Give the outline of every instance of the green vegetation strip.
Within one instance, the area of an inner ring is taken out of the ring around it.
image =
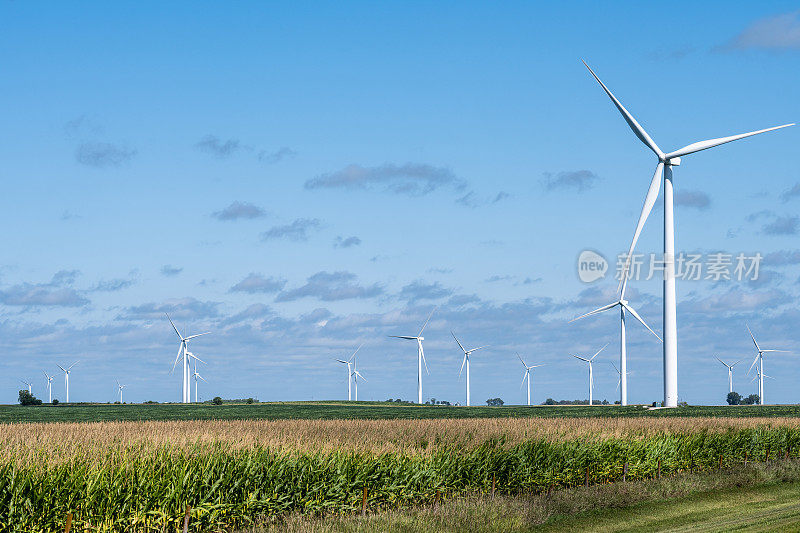
[[[647,479],[685,471],[700,471],[742,465],[745,460],[762,461],[796,455],[800,449],[800,429],[760,427],[716,433],[659,434],[646,437],[571,440],[562,442],[528,441],[511,447],[495,439],[469,452],[443,447],[430,455],[374,454],[355,452],[314,453],[284,453],[261,448],[231,450],[221,444],[179,449],[144,445],[107,450],[92,450],[63,458],[48,458],[48,450],[41,449],[23,457],[7,456],[0,465],[0,530],[40,532],[59,529],[67,512],[74,512],[76,526],[90,526],[104,530],[158,531],[178,525],[187,504],[192,506],[191,523],[202,530],[234,527],[292,513],[311,514],[351,513],[361,509],[363,488],[367,488],[367,507],[372,510],[433,504],[438,494],[447,497],[495,489],[500,493],[538,492],[588,484],[603,484],[623,479],[623,465],[628,464],[627,480]]]
[[[230,404],[217,405],[207,404],[82,404],[27,406],[0,405],[0,423],[51,422],[147,421],[151,420],[274,419],[417,419],[470,418],[568,417],[572,418],[637,417],[645,416],[652,417],[800,417],[800,406],[695,406],[670,409],[649,410],[639,406],[556,406],[458,407],[403,405],[381,402],[297,402],[293,403]]]

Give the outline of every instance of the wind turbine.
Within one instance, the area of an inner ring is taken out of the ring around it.
[[[593,406],[593,368],[592,364],[594,359],[604,348],[608,346],[608,344],[606,344],[591,357],[587,359],[576,355],[572,355],[577,359],[582,360],[588,364],[589,378],[589,406]]]
[[[747,328],[753,341],[758,353],[756,357],[748,370],[748,375],[756,363],[758,363],[757,370],[758,386],[759,404],[764,406],[764,401],[763,392],[764,394],[763,379],[765,376],[763,372],[763,354],[770,352],[778,352],[787,353],[787,350],[761,349],[758,344],[748,325],[746,325]]]
[[[57,364],[57,365],[65,374],[65,379],[66,399],[66,403],[69,403],[69,378],[71,370],[79,361],[77,361],[65,369]]]
[[[470,354],[475,351],[487,347],[487,345],[482,346],[468,350],[465,349],[452,331],[450,332],[463,352],[464,353],[464,357],[461,368],[459,372],[459,379],[466,365],[466,406],[470,406]]]
[[[48,403],[52,403],[52,382],[54,378],[48,374],[44,371],[43,372],[46,377],[47,381],[48,399]]]
[[[584,61],[585,65],[610,98],[633,132],[658,158],[657,166],[648,190],[638,222],[626,259],[620,282],[620,288],[627,278],[632,254],[641,231],[657,199],[663,177],[664,185],[664,236],[663,327],[664,407],[676,407],[678,402],[677,371],[677,343],[676,300],[674,266],[673,167],[681,164],[681,157],[726,143],[763,133],[794,125],[793,123],[736,135],[693,143],[672,152],[664,153],[635,119]]]
[[[661,339],[643,320],[639,315],[629,304],[625,297],[626,284],[624,281],[618,300],[595,310],[575,318],[571,322],[612,309],[619,305],[620,319],[620,370],[617,371],[620,373],[620,403],[623,407],[628,405],[627,398],[627,378],[628,374],[627,370],[626,331],[626,310],[633,316],[649,331],[661,342]]]
[[[352,401],[352,392],[353,362],[355,357],[357,353],[363,345],[363,342],[354,352],[348,360],[336,359],[335,360],[348,366],[347,367],[348,391],[348,401]]]
[[[198,380],[203,380],[206,384],[207,382],[197,371],[197,361],[203,362],[198,358],[193,355],[195,354],[190,354],[194,359],[194,370],[192,376],[195,381],[195,403],[198,403]]]
[[[730,393],[734,392],[732,376],[733,368],[742,361],[740,360],[730,365],[721,360],[719,357],[715,356],[718,361],[728,369],[729,387],[729,391]]]
[[[182,359],[183,370],[182,375],[182,403],[190,403],[190,358],[195,357],[192,353],[188,351],[188,340],[210,333],[206,332],[185,337],[181,334],[167,313],[165,313],[170,323],[178,336],[180,340],[180,346],[170,373],[173,372],[179,359]]]
[[[422,368],[424,362],[426,373],[429,373],[424,354],[422,341],[424,340],[422,333],[436,309],[435,307],[429,315],[417,336],[391,336],[389,337],[411,340],[416,340],[418,345],[418,403],[422,404],[423,393],[422,390]]]
[[[123,402],[123,390],[126,386],[127,385],[123,385],[117,380],[115,380],[118,386],[118,390],[120,399],[120,404],[124,403]]]
[[[368,381],[359,373],[356,367],[355,353],[354,355],[353,364],[353,368],[352,377],[354,385],[354,400],[358,402],[358,378]]]
[[[27,385],[29,394],[32,394],[32,384],[29,382],[24,380],[20,380],[23,384]]]
[[[527,405],[530,406],[531,404],[531,380],[530,371],[535,368],[539,367],[544,366],[544,364],[534,365],[527,365],[518,353],[517,355],[519,359],[525,368],[522,381],[521,386],[525,384],[527,378]]]
[[[610,362],[612,366],[618,374],[619,377],[618,382],[616,389],[619,390],[621,386],[622,382],[623,384],[622,374],[620,370],[613,362]],[[628,372],[628,376],[632,373]]]

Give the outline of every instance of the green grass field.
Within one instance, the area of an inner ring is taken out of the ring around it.
[[[800,405],[774,406],[695,406],[672,409],[648,410],[640,406],[549,406],[461,407],[402,405],[379,402],[287,402],[282,403],[232,404],[215,405],[204,404],[81,404],[30,406],[0,405],[0,423],[41,422],[81,422],[159,420],[263,419],[415,419],[509,417],[629,417],[633,416],[670,417],[722,416],[729,417],[800,417]]]

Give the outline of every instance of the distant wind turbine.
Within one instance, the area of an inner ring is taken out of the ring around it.
[[[571,322],[612,309],[619,305],[620,319],[620,368],[619,372],[621,377],[620,382],[620,403],[624,406],[628,405],[627,396],[627,378],[628,374],[627,369],[626,340],[626,310],[660,341],[661,339],[644,321],[634,309],[629,304],[625,297],[626,282],[623,282],[622,289],[618,300],[583,315],[574,318]]]
[[[355,353],[353,359],[353,369],[352,376],[354,387],[354,400],[358,402],[358,379],[361,378],[366,382],[367,380],[360,373],[356,368],[356,364]]]
[[[66,399],[66,403],[69,403],[69,378],[71,370],[79,361],[77,361],[65,369],[59,365],[57,365],[65,374],[65,381]]]
[[[48,372],[43,371],[43,372],[46,377],[47,382],[48,398],[48,403],[52,403],[52,382],[54,378],[48,374],[46,373]]]
[[[573,355],[575,358],[585,362],[588,364],[589,390],[589,405],[592,406],[593,404],[593,361],[598,354],[603,351],[604,348],[608,346],[608,344],[606,344],[591,357],[587,359],[576,355]]]
[[[389,337],[411,340],[416,340],[418,345],[418,403],[422,404],[423,393],[422,384],[422,368],[424,363],[426,373],[429,373],[424,354],[422,341],[424,340],[422,333],[436,309],[435,307],[429,315],[417,336],[397,336],[393,335]]]
[[[192,354],[191,354],[194,359],[194,370],[192,376],[195,382],[195,403],[198,403],[198,381],[201,380],[208,383],[197,371],[197,361],[203,362]]]
[[[487,345],[482,346],[468,350],[464,348],[453,332],[450,332],[463,352],[464,356],[459,374],[459,378],[466,365],[466,406],[470,406],[470,357],[471,353],[480,349],[487,347]]]
[[[127,385],[123,385],[117,380],[115,380],[117,384],[120,400],[120,404],[124,403],[123,400],[123,390],[126,386]]]
[[[617,390],[619,390],[623,382],[622,378],[622,374],[617,366],[613,362],[610,362],[612,366],[618,374],[619,380],[618,378],[618,383],[616,389]],[[628,376],[632,373],[628,372]]]
[[[363,345],[363,342],[353,353],[348,360],[336,359],[335,360],[346,365],[347,370],[348,390],[348,401],[352,401],[352,389],[353,367],[354,358],[360,349]]]
[[[730,393],[734,392],[732,374],[734,367],[742,361],[740,360],[730,365],[721,360],[719,357],[715,356],[718,361],[728,369],[729,387],[729,391]]]
[[[20,380],[23,384],[27,385],[29,394],[32,394],[32,384],[29,382],[24,380]]]
[[[178,361],[182,359],[182,365],[183,369],[182,376],[182,403],[190,403],[191,399],[190,382],[190,359],[195,357],[188,349],[188,341],[197,337],[209,334],[210,332],[201,333],[185,337],[181,334],[167,313],[165,314],[180,340],[180,345],[177,355],[170,373],[174,371]]]
[[[663,337],[664,399],[663,403],[664,407],[676,407],[678,402],[677,367],[677,340],[676,295],[674,265],[673,173],[672,168],[681,164],[681,157],[744,138],[794,125],[788,124],[741,134],[693,143],[670,153],[664,153],[656,144],[644,129],[584,61],[584,64],[612,101],[632,131],[658,158],[657,166],[648,190],[620,279],[620,288],[628,278],[630,262],[638,239],[644,225],[657,199],[663,177],[664,187],[664,230],[663,319]]]
[[[764,406],[764,394],[763,377],[770,377],[763,374],[763,354],[770,352],[778,352],[787,353],[787,350],[763,349],[760,348],[753,334],[748,325],[746,325],[758,353],[756,357],[748,370],[748,375],[756,363],[758,363],[757,370],[758,386],[759,404]]]
[[[525,384],[527,378],[527,405],[530,406],[531,404],[531,380],[530,371],[535,368],[539,367],[544,366],[544,364],[534,365],[527,365],[518,353],[517,355],[519,359],[525,368],[522,381],[521,386]]]

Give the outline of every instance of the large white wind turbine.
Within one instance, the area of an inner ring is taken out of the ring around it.
[[[79,361],[77,361],[65,369],[57,364],[57,365],[65,374],[65,383],[66,399],[66,403],[69,403],[69,378],[71,370]]]
[[[117,380],[115,380],[117,384],[118,388],[119,396],[120,400],[120,404],[124,403],[123,400],[123,390],[126,386],[127,385],[123,385]]]
[[[748,375],[756,363],[758,363],[757,370],[758,386],[759,404],[764,406],[764,394],[763,377],[770,377],[763,374],[763,354],[770,352],[780,352],[787,353],[787,350],[763,349],[760,348],[753,334],[748,325],[746,325],[758,353],[757,353],[756,357],[748,370]]]
[[[461,368],[459,372],[459,378],[466,365],[466,406],[470,406],[470,357],[471,353],[480,349],[487,347],[487,345],[482,346],[468,350],[464,348],[453,332],[451,330],[451,333],[464,354],[464,357]]]
[[[422,333],[436,309],[435,307],[429,315],[417,336],[391,336],[389,337],[411,340],[416,340],[418,345],[418,403],[423,404],[422,379],[422,368],[424,363],[426,373],[429,373],[424,354],[422,341],[424,340]]]
[[[576,355],[573,355],[575,358],[585,362],[588,364],[589,390],[589,406],[593,405],[593,359],[609,345],[607,343],[591,357],[587,359]]]
[[[197,337],[208,334],[209,332],[184,337],[179,331],[167,313],[165,313],[170,323],[178,336],[180,340],[180,346],[170,373],[173,372],[179,360],[182,359],[182,365],[183,369],[182,376],[182,403],[191,403],[190,367],[190,358],[198,359],[188,349],[188,341]]]
[[[673,177],[672,167],[680,165],[681,157],[736,140],[794,125],[788,124],[751,132],[693,143],[675,151],[664,153],[641,126],[584,61],[585,65],[610,98],[633,132],[658,157],[658,163],[647,193],[634,235],[627,256],[620,283],[622,285],[628,277],[631,257],[642,228],[656,201],[663,178],[664,184],[664,225],[663,336],[664,398],[664,407],[676,407],[678,401],[677,378],[677,336],[674,261]]]
[[[729,391],[730,393],[734,392],[732,374],[734,367],[742,361],[740,360],[730,365],[721,360],[719,357],[715,356],[718,361],[728,369],[729,387]]]
[[[524,384],[527,379],[527,405],[530,406],[531,404],[531,370],[538,367],[544,366],[544,364],[534,365],[527,365],[518,353],[517,355],[519,359],[525,368],[521,385],[521,388]]]
[[[27,385],[29,394],[32,394],[32,383],[29,382],[24,380],[20,380],[23,384]]]
[[[632,315],[660,341],[661,339],[644,321],[634,309],[629,304],[625,297],[626,283],[623,283],[621,292],[618,300],[595,310],[575,318],[571,322],[612,309],[619,305],[620,319],[620,369],[617,370],[620,374],[620,404],[624,406],[628,405],[627,398],[627,378],[628,374],[627,369],[626,340],[626,310]]]
[[[352,401],[352,390],[353,368],[354,359],[357,353],[363,345],[363,342],[353,353],[348,360],[336,359],[335,360],[346,365],[347,370],[348,388],[348,401]]]
[[[48,372],[43,371],[43,372],[46,377],[47,382],[48,398],[48,403],[52,403],[52,382],[54,378],[48,374],[46,373]]]

